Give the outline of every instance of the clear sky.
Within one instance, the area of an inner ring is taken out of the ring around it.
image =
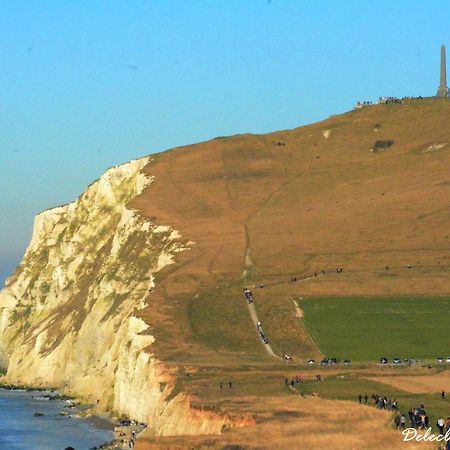
[[[357,100],[375,100],[382,95],[435,95],[439,80],[439,47],[444,42],[450,47],[450,1],[366,1],[210,0],[108,1],[15,1],[1,0],[0,9],[0,284],[18,263],[30,238],[34,215],[41,210],[74,200],[90,182],[97,178],[110,166],[175,146],[243,132],[261,133],[307,124],[350,109]]]

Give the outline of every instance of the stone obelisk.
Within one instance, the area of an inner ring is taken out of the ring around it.
[[[441,48],[441,56],[440,77],[440,84],[436,97],[449,97],[449,91],[447,86],[446,75],[446,50],[444,45],[442,45]]]

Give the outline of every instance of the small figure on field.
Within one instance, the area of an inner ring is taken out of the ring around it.
[[[445,422],[442,416],[438,419],[437,423],[437,427],[439,431],[439,434],[444,434],[444,430]]]
[[[400,419],[400,424],[403,431],[405,429],[406,419],[404,415],[402,414],[401,418]]]

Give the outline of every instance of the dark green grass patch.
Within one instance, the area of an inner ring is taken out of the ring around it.
[[[384,298],[315,298],[300,300],[300,306],[304,312],[304,324],[322,352],[327,356],[356,361],[375,361],[382,357],[392,358],[397,357],[401,358],[430,359],[450,356],[450,334],[446,332],[450,319],[450,297],[398,297]]]
[[[189,315],[191,327],[196,341],[216,350],[223,351],[243,352],[268,357],[253,324],[240,285],[229,285],[225,283],[221,283],[214,288],[200,292],[198,296],[194,297],[189,304]]]

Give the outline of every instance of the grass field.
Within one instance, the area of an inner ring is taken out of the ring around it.
[[[373,361],[383,357],[391,358],[395,357],[404,358],[425,359],[450,356],[450,335],[445,331],[450,319],[450,298],[446,297],[412,297],[401,297],[379,298],[321,298],[300,300],[300,306],[304,313],[303,320],[310,334],[322,352],[329,357],[347,358],[353,361]]]
[[[380,383],[355,375],[343,374],[325,378],[325,382],[307,381],[298,386],[297,390],[307,395],[316,392],[320,397],[332,399],[358,401],[358,395],[368,395],[369,399],[368,405],[374,406],[371,398],[372,394],[376,394],[384,396],[391,399],[397,399],[399,406],[399,412],[404,414],[408,418],[408,412],[410,408],[422,404],[424,405],[429,416],[430,420],[430,425],[435,429],[435,425],[439,416],[447,417],[450,404],[449,398],[442,400],[438,394],[414,394]]]

